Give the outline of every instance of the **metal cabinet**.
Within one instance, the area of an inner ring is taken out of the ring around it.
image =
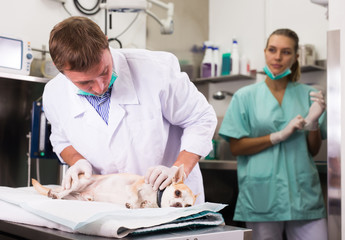
[[[43,92],[44,86],[48,79],[29,76],[18,75],[5,73],[0,72],[0,186],[18,187],[27,186],[28,169],[27,162],[28,158],[27,154],[29,149],[27,136],[30,130],[31,120],[31,111],[33,102],[41,97]],[[40,162],[42,179],[45,184],[51,183],[55,183],[57,178],[59,166],[57,162],[48,160]]]

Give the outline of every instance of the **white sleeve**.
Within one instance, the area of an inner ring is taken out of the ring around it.
[[[61,121],[58,106],[54,104],[57,100],[56,99],[56,95],[53,82],[48,82],[44,89],[42,100],[43,104],[43,110],[47,119],[51,125],[51,131],[50,140],[53,147],[53,150],[56,154],[61,162],[65,163],[61,157],[60,154],[65,148],[71,145],[64,133],[61,127],[62,123]]]
[[[177,58],[173,55],[169,53],[170,57],[166,64],[168,73],[164,80],[165,82],[163,94],[161,96],[161,101],[164,117],[171,123],[179,126],[183,129],[183,133],[181,141],[181,151],[184,150],[197,154],[201,156],[205,156],[212,150],[212,140],[217,123],[217,118],[213,108],[190,80],[187,74],[180,71],[180,66]]]

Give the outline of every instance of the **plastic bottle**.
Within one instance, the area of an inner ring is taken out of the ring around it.
[[[219,71],[220,69],[219,64],[220,66],[219,61],[219,47],[218,45],[214,45],[213,48],[213,57],[214,73],[213,75],[214,77],[219,76]]]
[[[200,74],[202,78],[205,78],[214,76],[213,52],[212,43],[209,41],[205,41],[204,44],[205,52],[204,57],[201,64],[201,74]]]
[[[234,75],[238,75],[240,73],[239,70],[239,60],[240,60],[239,56],[238,43],[236,39],[233,39],[232,52],[231,56],[232,62],[231,61],[232,67],[231,74]]]
[[[250,67],[248,58],[246,56],[242,56],[241,58],[240,65],[240,74],[243,75],[250,75]]]
[[[209,154],[204,158],[207,160],[213,160],[217,159],[217,150],[218,144],[217,140],[213,139],[212,138],[212,142],[213,148]]]
[[[231,69],[231,53],[229,52],[227,52],[222,54],[222,64],[221,75],[230,75]]]

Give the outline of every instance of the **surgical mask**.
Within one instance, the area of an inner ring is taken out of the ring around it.
[[[118,77],[115,71],[113,71],[112,74],[111,80],[109,84],[108,89],[111,87],[117,78]],[[94,96],[100,97],[100,96],[89,93],[79,89],[77,94],[79,95],[83,95]]]
[[[277,80],[282,78],[290,74],[291,74],[291,70],[288,68],[280,74],[276,75],[273,74],[270,70],[267,65],[264,68],[264,70],[268,77],[272,79],[273,80]]]

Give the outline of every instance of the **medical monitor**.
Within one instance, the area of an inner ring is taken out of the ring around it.
[[[27,41],[20,38],[11,37],[7,36],[0,35],[0,72],[4,72],[25,75],[29,75],[31,63],[33,59],[30,42]]]

